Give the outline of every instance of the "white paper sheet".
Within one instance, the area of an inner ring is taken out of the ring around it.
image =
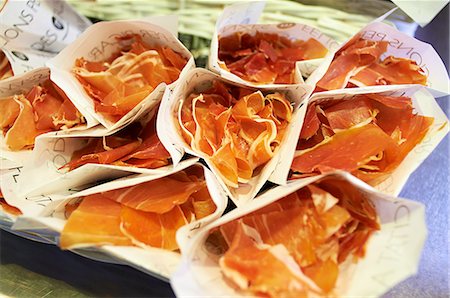
[[[79,14],[69,5],[64,1],[58,0],[32,0],[28,1],[4,1],[0,11],[0,49],[3,50],[12,67],[14,75],[19,75],[36,68],[45,66],[45,62],[70,43],[92,23],[89,20]]]
[[[257,32],[275,33],[286,37],[292,40],[308,40],[310,37],[315,39],[331,52],[334,52],[339,46],[337,42],[324,34],[316,28],[303,24],[286,23],[282,24],[256,24],[265,6],[265,2],[257,2],[239,3],[231,5],[225,8],[216,23],[216,28],[211,43],[209,59],[208,64],[210,69],[225,78],[244,85],[261,88],[273,88],[284,84],[256,84],[252,82],[244,80],[219,66],[224,63],[218,59],[218,42],[219,36],[227,36],[237,32],[245,32],[253,35]],[[295,84],[304,84],[302,76],[308,77],[316,67],[317,68],[322,59],[314,59],[312,60],[298,61],[296,64],[296,80]]]
[[[209,166],[213,173],[220,177],[219,173],[210,161],[207,155],[199,152],[193,151],[183,138],[179,131],[177,116],[179,105],[188,95],[196,90],[206,87],[214,80],[220,80],[230,84],[241,85],[219,77],[218,75],[203,69],[198,68],[189,72],[184,80],[180,82],[173,92],[167,92],[162,101],[159,112],[159,116],[167,121],[163,124],[157,122],[157,131],[159,136],[166,136],[160,140],[171,155],[175,165],[185,153],[203,158]],[[269,162],[264,166],[259,175],[255,176],[247,184],[240,184],[239,188],[235,189],[228,188],[223,181],[219,177],[219,181],[230,196],[235,204],[239,206],[250,200],[254,197],[271,175],[274,180],[286,180],[290,165],[279,159],[282,157],[293,157],[295,146],[292,146],[293,139],[296,139],[300,131],[302,115],[298,108],[301,103],[312,91],[310,87],[305,85],[284,85],[277,88],[269,89],[265,89],[264,92],[279,92],[286,93],[288,99],[290,100],[294,107],[293,119],[278,150]],[[277,171],[273,175],[271,174],[277,166]],[[282,176],[278,178],[277,173]]]
[[[388,41],[387,51],[381,56],[381,60],[391,55],[395,57],[410,59],[416,62],[423,70],[428,77],[427,86],[430,92],[435,96],[443,96],[450,93],[450,83],[448,74],[445,66],[438,54],[431,45],[425,43],[405,34],[390,26],[380,22],[372,22],[358,32],[356,35],[360,34],[363,39],[378,41]],[[334,53],[329,53],[324,59],[323,63],[315,70],[307,80],[306,83],[315,86],[319,80],[323,77],[331,63],[334,56]],[[373,87],[382,88],[385,86],[374,86]],[[345,90],[350,90],[355,88],[348,88]],[[346,46],[345,42],[341,47]]]
[[[436,15],[444,8],[449,1],[447,0],[431,0],[433,1],[425,0],[413,0],[415,1],[407,0],[393,0],[391,1],[401,9],[416,22],[423,27],[433,20]]]
[[[125,126],[137,115],[144,113],[154,107],[159,101],[165,89],[165,84],[161,83],[155,90],[118,121],[114,123],[95,111],[93,100],[86,92],[72,72],[74,65],[76,59],[82,57],[91,61],[102,61],[110,57],[110,55],[120,49],[120,46],[116,39],[118,36],[130,34],[137,34],[141,35],[144,42],[151,45],[159,46],[163,45],[171,48],[185,57],[188,61],[181,73],[180,78],[188,70],[194,67],[194,61],[192,55],[172,33],[176,30],[177,22],[173,16],[168,16],[165,20],[161,17],[147,18],[145,20],[125,21],[99,22],[90,27],[71,44],[62,51],[54,58],[47,62],[52,72],[51,75],[52,80],[66,92],[68,96],[79,110],[92,116],[109,130],[115,130]],[[180,79],[169,85],[170,89],[174,87]]]
[[[317,180],[332,177],[346,180],[359,190],[361,194],[371,200],[375,206],[381,221],[381,230],[373,235],[367,244],[365,257],[355,265],[341,271],[335,291],[338,296],[349,297],[378,297],[402,280],[417,272],[420,256],[427,233],[424,215],[424,206],[417,202],[392,197],[379,193],[369,186],[347,173],[337,172],[333,174],[309,178],[307,180],[291,182],[285,186],[280,186],[269,190],[248,204],[240,208],[233,210],[199,231],[195,236],[187,238],[187,234],[179,235],[179,238],[184,237],[186,241],[180,241],[183,254],[181,264],[177,271],[171,278],[171,285],[177,297],[207,296],[217,296],[238,297],[242,295],[231,288],[224,280],[217,261],[219,257],[205,247],[205,240],[212,229],[265,206]]]

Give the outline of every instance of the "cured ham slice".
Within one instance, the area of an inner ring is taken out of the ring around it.
[[[35,137],[44,132],[37,129],[34,121],[33,109],[29,101],[22,95],[18,96],[14,96],[14,100],[19,106],[20,110],[19,114],[15,120],[13,125],[8,129],[5,136],[5,140],[6,144],[10,150],[15,151],[30,148],[34,145],[34,141]]]
[[[237,230],[230,247],[226,253],[220,260],[220,266],[224,275],[236,285],[240,289],[258,295],[272,297],[306,297],[308,286],[306,285],[300,269],[289,254],[282,245],[269,247],[257,244],[252,238],[245,233],[242,222],[237,223]]]
[[[73,211],[62,231],[59,244],[62,249],[71,249],[88,246],[99,245],[132,245],[130,239],[123,234],[120,228],[121,221],[120,217],[122,208],[120,204],[98,195],[92,195],[84,198],[82,202],[75,211]]]
[[[386,52],[388,43],[385,41],[373,41],[361,39],[358,35],[344,46],[341,50],[337,52],[333,60],[326,73],[317,84],[316,91],[332,90],[344,88],[380,85],[411,84],[416,84],[427,85],[427,77],[419,65],[413,60],[391,56],[381,59],[381,55]]]
[[[0,127],[5,135],[6,143],[10,150],[14,151],[31,148],[34,144],[35,137],[43,133],[64,129],[68,129],[78,125],[84,124],[84,118],[61,90],[50,81],[45,81],[43,84],[34,86],[26,95],[20,94],[5,98],[0,99]]]
[[[177,80],[181,71],[187,63],[187,59],[180,54],[167,47],[153,47],[145,43],[140,35],[134,34],[118,37],[118,42],[128,45],[104,61],[88,61],[82,57],[76,60],[73,72],[89,96],[93,99],[95,110],[111,121],[115,122],[130,111],[143,100],[161,83],[169,84]]]
[[[200,190],[204,185],[204,181],[195,182],[189,181],[186,182],[175,179],[171,177],[164,177],[159,179],[143,183],[124,189],[120,189],[103,192],[102,195],[103,196],[117,202],[135,209],[150,212],[160,213],[161,214],[169,211],[176,206],[185,203],[190,197],[194,193]]]
[[[218,228],[225,242],[217,245],[225,245],[226,252],[219,262],[223,275],[240,289],[254,295],[297,297],[302,292],[301,297],[305,297],[309,294],[329,296],[333,296],[333,292],[340,273],[339,265],[351,256],[355,262],[359,258],[364,257],[365,245],[375,231],[380,229],[376,212],[371,202],[349,183],[335,178],[327,178],[304,188],[261,209],[225,224]],[[274,251],[281,247],[284,252],[282,258]],[[210,234],[217,238],[217,230],[213,230]]]
[[[291,168],[293,173],[292,178],[299,178],[330,171],[337,169],[348,171],[370,184],[375,185],[383,181],[402,161],[407,155],[425,136],[433,122],[433,118],[418,115],[414,114],[411,99],[407,97],[384,96],[379,94],[360,95],[348,100],[325,100],[318,103],[311,103],[306,114],[305,124],[309,124],[302,128],[295,156]]]
[[[121,229],[127,236],[131,238],[134,244],[140,246],[149,246],[166,249],[171,251],[179,249],[176,240],[176,231],[181,227],[188,223],[180,207],[178,206],[165,213],[161,214],[150,212],[146,212],[124,206],[122,207],[121,222]]]
[[[88,163],[111,164],[122,166],[126,166],[155,169],[169,164],[170,155],[160,141],[156,133],[155,126],[155,116],[143,128],[138,124],[127,128],[113,135],[102,138],[93,138],[89,140],[86,146],[74,152],[70,161],[61,168],[68,168],[70,171],[83,165]]]
[[[11,65],[9,61],[3,51],[0,50],[0,80],[3,80],[13,76],[14,75],[12,69]]]
[[[98,245],[134,245],[144,247],[153,247],[171,250],[177,250],[176,233],[178,229],[192,221],[208,216],[215,211],[216,207],[206,187],[202,169],[198,167],[192,167],[184,171],[159,179],[124,188],[91,195],[83,198],[81,204],[66,204],[66,214],[69,218],[61,236],[61,247],[67,249],[85,246]]]
[[[228,86],[218,81],[214,81],[212,87],[199,94],[193,92],[180,106],[178,113],[178,118],[181,134],[192,149],[204,155],[212,162],[222,178],[229,187],[236,188],[242,183],[248,182],[257,170],[263,166],[273,157],[283,138],[287,125],[291,121],[293,108],[284,95],[280,93],[264,94],[247,89]]]
[[[219,52],[218,56],[220,66],[245,80],[258,84],[290,84],[295,83],[295,62],[299,61],[325,57],[328,51],[321,43],[312,38],[305,41],[301,40],[291,40],[281,35],[258,32],[254,35],[241,32],[237,32],[231,35],[219,37]]]

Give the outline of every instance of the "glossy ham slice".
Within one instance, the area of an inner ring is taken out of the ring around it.
[[[396,146],[393,140],[385,132],[375,125],[370,124],[360,127],[346,130],[335,134],[330,139],[323,142],[312,148],[297,152],[290,169],[296,172],[305,173],[316,172],[321,173],[337,169],[345,170],[350,172],[358,169],[366,159],[383,151],[392,146]]]
[[[218,245],[226,246],[226,253],[219,262],[224,275],[241,289],[250,291],[256,295],[260,290],[251,288],[255,281],[262,283],[261,287],[267,288],[274,287],[291,295],[298,294],[281,280],[274,281],[255,269],[256,264],[265,262],[267,255],[258,253],[279,246],[283,247],[287,256],[284,260],[290,259],[302,273],[305,289],[309,291],[314,290],[318,294],[331,296],[340,272],[339,264],[351,256],[355,260],[364,256],[365,246],[372,233],[380,228],[376,212],[370,201],[359,193],[357,189],[348,182],[333,178],[327,178],[303,188],[277,201],[249,214],[220,226],[219,230],[223,237],[224,243]],[[211,235],[215,235],[217,230],[213,230]],[[275,293],[264,293],[270,296]],[[270,271],[265,268],[264,273]]]
[[[145,248],[150,246],[170,250],[177,250],[176,233],[179,228],[192,221],[200,219],[211,214],[217,209],[206,186],[202,168],[197,165],[188,169],[163,178],[129,187],[90,195],[82,198],[81,204],[77,202],[68,204],[65,209],[68,220],[61,236],[60,246],[65,249],[96,245],[137,245]]]
[[[179,205],[167,212],[162,214],[137,210],[123,205],[121,215],[121,229],[125,235],[129,237],[135,245],[144,247],[148,246],[172,250],[178,250],[178,245],[176,241],[176,231],[181,227],[188,223]]]
[[[213,86],[200,94],[192,93],[181,104],[178,113],[178,122],[180,126],[180,131],[184,139],[193,150],[208,156],[227,185],[233,188],[237,188],[239,183],[247,183],[253,176],[254,171],[263,166],[272,158],[283,139],[284,133],[292,117],[293,108],[283,93],[274,93],[265,95],[259,91],[254,92],[250,89],[239,88],[226,85],[218,81],[214,81]]]
[[[5,140],[6,144],[10,150],[16,151],[28,148],[30,148],[34,145],[34,141],[35,137],[44,132],[37,129],[35,124],[34,119],[33,109],[30,103],[22,94],[18,96],[14,96],[14,100],[19,106],[20,110],[19,114],[15,120],[13,125],[8,129],[5,136]]]
[[[352,87],[360,87],[378,85],[411,84],[416,84],[427,85],[427,77],[421,68],[413,60],[388,56],[382,60],[381,55],[386,52],[388,43],[385,41],[377,41],[364,40],[356,36],[341,49],[337,52],[330,66],[325,74],[317,84],[316,91],[331,90]]]
[[[115,122],[130,111],[143,100],[161,83],[169,84],[177,80],[181,71],[188,61],[180,54],[167,47],[152,47],[142,41],[142,36],[135,34],[131,34],[116,38],[124,44],[129,44],[129,46],[122,49],[119,52],[112,54],[110,58],[100,62],[88,61],[82,57],[76,60],[73,72],[85,90],[93,100],[96,111],[100,113],[109,120]]]
[[[176,206],[182,204],[188,200],[192,194],[202,189],[205,184],[205,181],[193,182],[192,181],[186,182],[169,177],[164,177],[159,179],[139,184],[131,187],[103,192],[102,196],[135,209],[150,212],[160,213],[161,214],[169,211]]]
[[[20,104],[16,101],[14,96],[10,97],[4,98],[0,100],[0,128],[2,129],[6,129],[12,126],[19,115],[20,111]]]
[[[280,35],[257,32],[253,35],[245,34],[242,32],[237,32],[227,36],[219,36],[219,64],[220,66],[245,80],[258,84],[291,84],[295,82],[294,70],[296,61],[299,61],[324,57],[328,51],[322,44],[315,39],[311,38],[306,41],[300,40],[291,40]]]
[[[89,140],[86,146],[74,152],[70,161],[61,168],[68,168],[70,171],[87,163],[112,164],[122,166],[127,166],[145,168],[158,168],[169,164],[170,155],[160,141],[156,133],[155,124],[156,115],[143,127],[138,123],[133,124],[113,135],[102,138],[93,138]]]
[[[433,122],[433,118],[414,114],[411,98],[405,97],[386,96],[378,94],[358,95],[346,100],[324,100],[319,103],[312,102],[307,110],[304,127],[301,132],[294,160],[291,166],[293,173],[292,178],[298,178],[305,177],[337,169],[348,171],[365,181],[373,185],[379,184],[399,165],[410,151],[423,140]],[[315,129],[314,136],[309,137]]]
[[[226,278],[228,279],[240,289],[255,295],[261,295],[265,297],[305,297],[310,289],[308,284],[299,267],[282,245],[272,246],[273,247],[259,245],[249,236],[245,232],[243,222],[238,222],[236,232],[230,247],[226,253],[220,260],[219,264]]]
[[[52,131],[71,128],[85,123],[84,118],[61,90],[50,81],[46,81],[40,85],[35,85],[26,95],[22,94],[18,94],[10,97],[0,99],[0,127],[5,135],[6,144],[10,149],[14,151],[31,148],[34,144],[34,138],[40,134]]]
[[[72,249],[82,247],[100,245],[131,245],[132,243],[128,237],[122,233],[120,228],[121,220],[121,205],[113,201],[98,195],[92,195],[84,198],[82,202],[74,212],[70,216],[61,233],[59,245],[63,249]]]

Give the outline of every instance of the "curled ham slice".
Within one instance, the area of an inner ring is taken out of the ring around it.
[[[317,85],[316,91],[332,90],[337,89],[353,87],[359,87],[379,85],[412,84],[416,84],[427,85],[427,77],[422,69],[415,61],[404,58],[399,58],[391,56],[381,59],[381,55],[386,52],[388,42],[384,41],[373,41],[361,39],[358,35],[351,39],[341,50],[337,52],[332,62],[324,76],[320,79]]]
[[[66,213],[69,217],[61,235],[60,247],[64,249],[68,249],[96,245],[134,245],[142,247],[155,247],[170,250],[177,250],[176,233],[179,228],[192,221],[208,216],[215,211],[216,207],[207,189],[201,167],[193,167],[173,175],[137,185],[87,196],[82,199],[81,204],[66,204]]]
[[[156,117],[154,117],[141,129],[140,124],[128,126],[124,131],[121,131],[111,136],[107,136],[103,138],[91,138],[86,145],[72,154],[71,160],[61,168],[68,168],[70,171],[83,165],[88,163],[109,164],[145,168],[158,168],[169,164],[170,155],[160,141],[156,133],[155,124]]]
[[[372,203],[348,182],[334,178],[327,178],[303,188],[279,200],[249,214],[220,226],[212,231],[207,241],[214,239],[224,239],[217,244],[226,251],[219,261],[219,265],[226,279],[236,285],[239,289],[254,295],[263,294],[270,297],[295,297],[301,294],[304,298],[310,294],[317,296],[333,296],[333,292],[340,273],[339,265],[351,257],[355,260],[364,256],[366,243],[373,233],[380,229],[378,217]],[[283,257],[273,251],[282,252]]]
[[[324,57],[328,51],[321,43],[312,38],[305,41],[301,40],[291,40],[281,35],[258,32],[254,35],[241,32],[237,32],[230,35],[219,37],[219,65],[245,80],[258,84],[290,84],[295,83],[294,78],[294,70],[296,61],[306,60]]]
[[[50,81],[46,81],[41,85],[35,85],[26,95],[20,94],[5,98],[0,99],[0,127],[5,135],[6,144],[10,150],[15,151],[30,148],[34,145],[34,140],[37,135],[51,131],[71,128],[78,125],[81,125],[85,122],[84,118],[67,97],[62,90]]]
[[[314,102],[310,104],[304,121],[305,125],[302,129],[297,147],[297,151],[291,167],[293,173],[292,178],[299,178],[339,169],[348,171],[370,184],[375,185],[383,181],[402,161],[407,155],[425,136],[434,119],[414,114],[411,99],[407,97],[384,96],[379,94],[365,94],[346,100],[324,100],[318,103]]]
[[[82,57],[76,60],[73,72],[88,94],[93,100],[96,111],[100,113],[111,121],[115,122],[130,111],[143,100],[161,83],[169,84],[177,80],[181,71],[188,61],[180,54],[167,47],[152,47],[142,41],[142,37],[136,33],[116,38],[122,43],[129,44],[129,46],[123,48],[104,61],[88,61]]]
[[[178,113],[178,121],[180,125],[180,131],[187,143],[196,151],[207,156],[214,165],[220,175],[227,185],[233,188],[237,188],[239,184],[248,182],[254,175],[255,170],[265,165],[272,157],[282,141],[285,130],[292,117],[292,106],[282,93],[264,94],[260,92],[253,92],[243,88],[231,87],[215,80],[212,87],[199,94],[195,93],[189,95],[180,106]]]

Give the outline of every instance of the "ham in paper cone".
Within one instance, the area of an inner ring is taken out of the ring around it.
[[[122,130],[110,136],[91,138],[83,148],[77,150],[73,153],[70,161],[62,167],[72,170],[88,163],[107,164],[122,166],[154,169],[170,164],[170,155],[160,141],[156,133],[156,113],[147,123],[143,125],[139,122],[133,123]]]
[[[51,81],[48,80],[43,83],[32,87],[27,93],[18,94],[0,99],[0,127],[5,137],[5,143],[10,150],[15,151],[32,148],[36,137],[41,134],[52,131],[71,128],[85,123],[84,117],[80,113],[62,90]]]
[[[210,160],[219,173],[226,185],[232,188],[238,188],[238,183],[246,183],[261,170],[272,157],[282,141],[286,128],[291,120],[293,109],[290,103],[283,93],[274,92],[265,94],[251,89],[229,85],[214,79],[210,88],[200,93],[191,93],[179,107],[178,116],[178,121],[182,136],[187,144],[196,152]]]
[[[327,48],[314,38],[310,38],[307,40],[292,40],[284,36],[273,33],[268,33],[257,31],[254,35],[244,32],[236,32],[233,34],[225,36],[219,36],[218,62],[220,67],[227,70],[245,80],[258,84],[291,84],[295,83],[295,65],[297,61],[323,58],[328,52]]]
[[[291,166],[292,174],[291,178],[300,178],[327,172],[337,169],[345,170],[372,185],[378,185],[391,174],[413,148],[423,140],[434,120],[433,118],[419,115],[414,112],[411,98],[403,96],[387,96],[379,94],[359,94],[350,99],[339,100],[326,98],[319,101],[312,101],[308,106],[304,123],[300,135],[295,156]]]
[[[343,47],[336,53],[332,62],[324,76],[317,82],[316,91],[322,91],[346,88],[382,85],[413,84],[427,85],[427,76],[421,68],[414,60],[391,56],[383,57],[389,45],[389,41],[375,41],[361,38],[360,35],[356,35]]]
[[[146,44],[138,34],[131,34],[123,36],[116,37],[118,43],[122,45],[121,50],[113,54],[104,61],[90,61],[82,57],[78,58],[73,69],[74,74],[82,85],[84,89],[94,102],[95,110],[111,121],[116,122],[143,100],[161,83],[169,84],[177,80],[181,71],[187,63],[187,59],[167,46],[160,46],[156,47]]]
[[[380,229],[377,213],[371,202],[349,183],[340,179],[330,178],[306,186],[260,209],[212,229],[206,243],[224,253],[219,260],[219,265],[225,279],[241,293],[269,297],[299,297],[332,295],[343,263],[350,261],[354,263],[364,256],[366,243],[374,232]]]
[[[68,220],[61,234],[60,243],[61,248],[68,249],[90,246],[109,245],[134,245],[142,247],[152,247],[161,248],[173,251],[179,249],[174,235],[179,228],[191,222],[205,217],[211,214],[216,210],[216,206],[211,197],[207,188],[202,167],[195,166],[169,176],[127,187],[103,192],[85,196],[80,203],[66,205],[66,211],[69,216]]]

